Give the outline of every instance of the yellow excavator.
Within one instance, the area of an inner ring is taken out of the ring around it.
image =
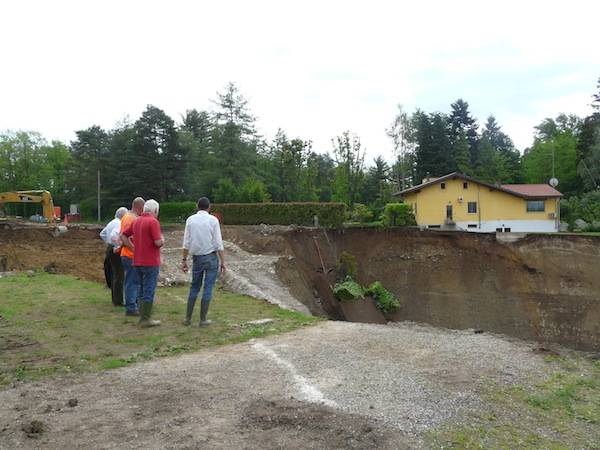
[[[56,217],[54,213],[54,205],[50,192],[43,190],[35,190],[31,191],[22,191],[4,192],[0,193],[0,208],[2,208],[5,203],[41,203],[44,217],[48,223],[52,223],[55,221]]]

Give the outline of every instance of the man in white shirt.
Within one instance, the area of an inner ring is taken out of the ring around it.
[[[183,243],[183,259],[181,268],[186,273],[189,269],[187,263],[187,258],[189,254],[193,257],[192,274],[192,280],[188,298],[185,326],[191,324],[194,306],[198,295],[203,283],[204,288],[201,300],[200,327],[208,326],[212,321],[206,319],[212,295],[212,291],[219,272],[225,272],[224,255],[224,250],[219,222],[217,218],[209,214],[210,208],[209,198],[203,197],[198,200],[198,212],[188,218],[186,222]]]
[[[116,210],[115,218],[108,223],[100,233],[100,237],[107,245],[104,263],[104,269],[107,286],[111,289],[112,299],[113,306],[123,306],[123,269],[118,251],[120,244],[120,240],[119,236],[121,219],[127,212],[127,208],[121,207]]]

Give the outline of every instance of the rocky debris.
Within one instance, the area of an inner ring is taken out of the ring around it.
[[[44,271],[51,274],[56,274],[58,271],[57,266],[55,262],[51,262],[45,266],[44,267]]]
[[[275,322],[274,321],[273,319],[264,318],[266,319],[261,319],[245,322],[245,325],[264,325]]]
[[[261,299],[277,305],[283,308],[309,314],[308,308],[293,296],[285,285],[279,278],[276,271],[276,265],[281,257],[272,255],[250,253],[243,250],[237,245],[225,239],[224,243],[225,249],[227,271],[218,278],[222,285],[231,291]],[[162,252],[162,263],[159,276],[159,283],[165,286],[177,284],[189,284],[191,280],[191,269],[185,274],[181,269],[181,244],[183,237],[183,230],[176,230],[164,233],[166,242]],[[262,235],[273,233],[273,227],[265,225],[260,227]],[[191,266],[189,260],[187,265]]]
[[[8,271],[4,272],[0,272],[0,278],[5,278],[7,277],[16,275],[19,272],[13,271]]]
[[[33,421],[23,424],[22,429],[29,438],[36,439],[40,437],[46,430],[46,426],[42,421],[36,420],[31,420]]]
[[[63,225],[60,225],[53,229],[53,235],[54,237],[58,237],[68,232],[68,228],[67,227]]]
[[[72,408],[77,406],[78,404],[78,399],[74,398],[72,398],[68,400],[67,405]]]

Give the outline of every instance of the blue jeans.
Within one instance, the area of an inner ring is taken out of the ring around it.
[[[124,272],[124,283],[125,305],[127,312],[134,312],[138,310],[137,302],[140,292],[139,282],[137,274],[134,268],[132,259],[121,255],[121,259]]]
[[[137,273],[138,278],[140,282],[140,288],[141,298],[144,303],[154,303],[154,297],[158,279],[159,270],[159,266],[135,266]]]
[[[193,256],[192,281],[189,293],[188,301],[196,302],[195,301],[204,283],[204,288],[202,296],[202,304],[209,304],[212,298],[212,292],[218,275],[219,267],[219,260],[216,253],[213,253],[208,255],[197,255]]]

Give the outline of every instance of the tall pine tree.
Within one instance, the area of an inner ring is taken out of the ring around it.
[[[469,146],[470,160],[470,166],[474,168],[480,165],[480,161],[478,149],[478,128],[476,120],[471,115],[468,103],[462,99],[458,99],[457,101],[451,104],[451,111],[448,117],[448,135],[453,152],[459,140],[461,133],[465,135]]]

